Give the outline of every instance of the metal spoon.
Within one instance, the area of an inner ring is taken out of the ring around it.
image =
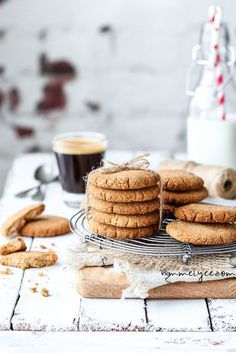
[[[37,190],[36,188],[36,192],[31,196],[32,200],[39,201],[43,201],[45,197],[45,186],[43,189],[43,184],[40,184],[38,188]]]
[[[45,165],[41,165],[41,166],[37,168],[34,174],[34,178],[40,182],[40,183],[36,191],[31,197],[34,200],[39,201],[43,201],[45,197],[45,194],[46,188],[42,186],[44,186],[54,181],[58,180],[58,176],[55,176],[55,175],[51,167],[52,166]]]
[[[23,191],[19,192],[15,194],[16,197],[21,198],[26,197],[31,191],[35,190],[35,194],[33,195],[36,195],[41,188],[41,185],[45,185],[58,180],[58,176],[55,176],[55,172],[50,168],[46,165],[41,165],[35,170],[34,177],[38,182],[39,180],[39,184]]]

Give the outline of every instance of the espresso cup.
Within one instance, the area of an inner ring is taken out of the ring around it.
[[[101,164],[101,162],[104,157],[107,146],[107,141],[106,136],[100,133],[92,132],[80,132],[76,133],[67,133],[56,136],[53,141],[53,150],[55,154],[59,171],[59,177],[63,191],[63,199],[66,204],[71,207],[79,207],[80,203],[84,197],[84,195],[86,188],[86,176],[94,169],[98,168]]]

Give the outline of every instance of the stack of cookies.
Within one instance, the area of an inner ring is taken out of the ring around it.
[[[109,173],[105,172],[101,169],[98,169],[89,174],[87,189],[88,203],[88,221],[91,232],[112,238],[129,239],[143,237],[152,235],[159,229],[160,217],[160,204],[159,200],[160,192],[160,178],[158,174],[148,170],[125,170]]]
[[[190,243],[197,245],[218,245],[236,242],[236,220],[236,209],[234,208],[222,206],[205,204],[191,204],[177,208],[176,207],[174,214],[178,219],[168,224],[166,229],[167,233],[178,241]]]
[[[192,173],[181,170],[163,170],[165,169],[157,171],[160,175],[162,180],[163,190],[163,210],[165,214],[174,214],[175,208],[182,205],[186,205],[194,202],[198,202],[202,200],[208,196],[207,189],[203,186],[204,182],[201,178],[197,176]]]

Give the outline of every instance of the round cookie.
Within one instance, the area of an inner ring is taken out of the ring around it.
[[[160,190],[159,186],[154,186],[142,189],[134,190],[114,190],[102,188],[91,185],[89,185],[88,188],[88,194],[97,199],[105,201],[124,202],[135,202],[148,201],[153,200],[158,198],[160,191]]]
[[[164,169],[159,171],[158,171],[161,177],[163,185],[163,189],[173,191],[187,191],[198,190],[202,188],[204,183],[203,179],[196,175],[192,173],[182,170],[174,170]]]
[[[139,202],[127,202],[129,203],[121,202],[115,202],[99,200],[96,199],[91,197],[89,201],[89,206],[92,207],[98,211],[103,212],[117,214],[121,215],[144,214],[153,212],[159,210],[160,207],[160,203],[158,199],[153,200],[149,201]]]
[[[163,202],[165,203],[178,205],[184,205],[196,202],[198,202],[204,199],[208,196],[208,192],[206,188],[204,186],[202,189],[193,191],[180,192],[172,191],[168,191],[164,190],[163,193]]]
[[[39,215],[44,211],[45,207],[45,205],[41,203],[39,203],[26,207],[10,216],[3,224],[1,230],[2,235],[9,237],[15,234],[24,226],[27,221],[32,219]]]
[[[236,225],[230,224],[207,224],[187,222],[179,220],[177,220],[168,224],[166,228],[166,232],[172,237],[179,241],[193,244],[198,245],[215,245],[226,244],[236,242]]]
[[[89,212],[89,217],[94,220],[100,223],[108,225],[112,225],[118,227],[133,228],[142,227],[146,227],[152,225],[158,224],[160,219],[159,214],[159,212],[153,212],[148,214],[140,215],[123,215],[115,214],[100,212],[90,207]]]
[[[157,225],[145,227],[137,228],[133,228],[117,227],[100,223],[92,219],[91,219],[87,222],[89,223],[89,227],[92,232],[96,234],[102,235],[106,237],[112,238],[123,239],[131,239],[144,237],[153,235],[158,229]]]
[[[53,237],[51,236],[61,235],[70,232],[69,223],[68,219],[65,218],[60,216],[44,215],[43,216],[39,216],[35,218],[26,224],[24,227],[20,229],[19,234],[23,236],[36,237]]]
[[[217,205],[199,204],[191,204],[176,208],[174,213],[175,217],[181,220],[190,222],[211,223],[227,223],[236,221],[236,209],[231,207],[221,206]]]
[[[113,173],[108,173],[102,172],[102,169],[97,169],[91,172],[89,176],[88,183],[95,186],[103,188],[119,190],[124,190],[141,189],[152,186],[156,185],[160,182],[160,178],[157,174],[152,171],[148,170],[125,170]]]

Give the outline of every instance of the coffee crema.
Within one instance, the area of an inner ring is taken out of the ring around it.
[[[67,139],[59,140],[55,141],[53,145],[53,151],[57,153],[68,154],[89,154],[100,153],[105,151],[107,146],[107,142],[106,141],[102,141],[90,139],[76,138],[69,138],[71,139]]]
[[[58,165],[59,171],[59,175],[63,190],[64,190],[70,193],[84,193],[86,188],[85,178],[90,171],[100,166],[107,146],[107,142],[99,140],[94,139],[82,138],[67,138],[56,140],[53,144],[53,150],[55,153]]]

